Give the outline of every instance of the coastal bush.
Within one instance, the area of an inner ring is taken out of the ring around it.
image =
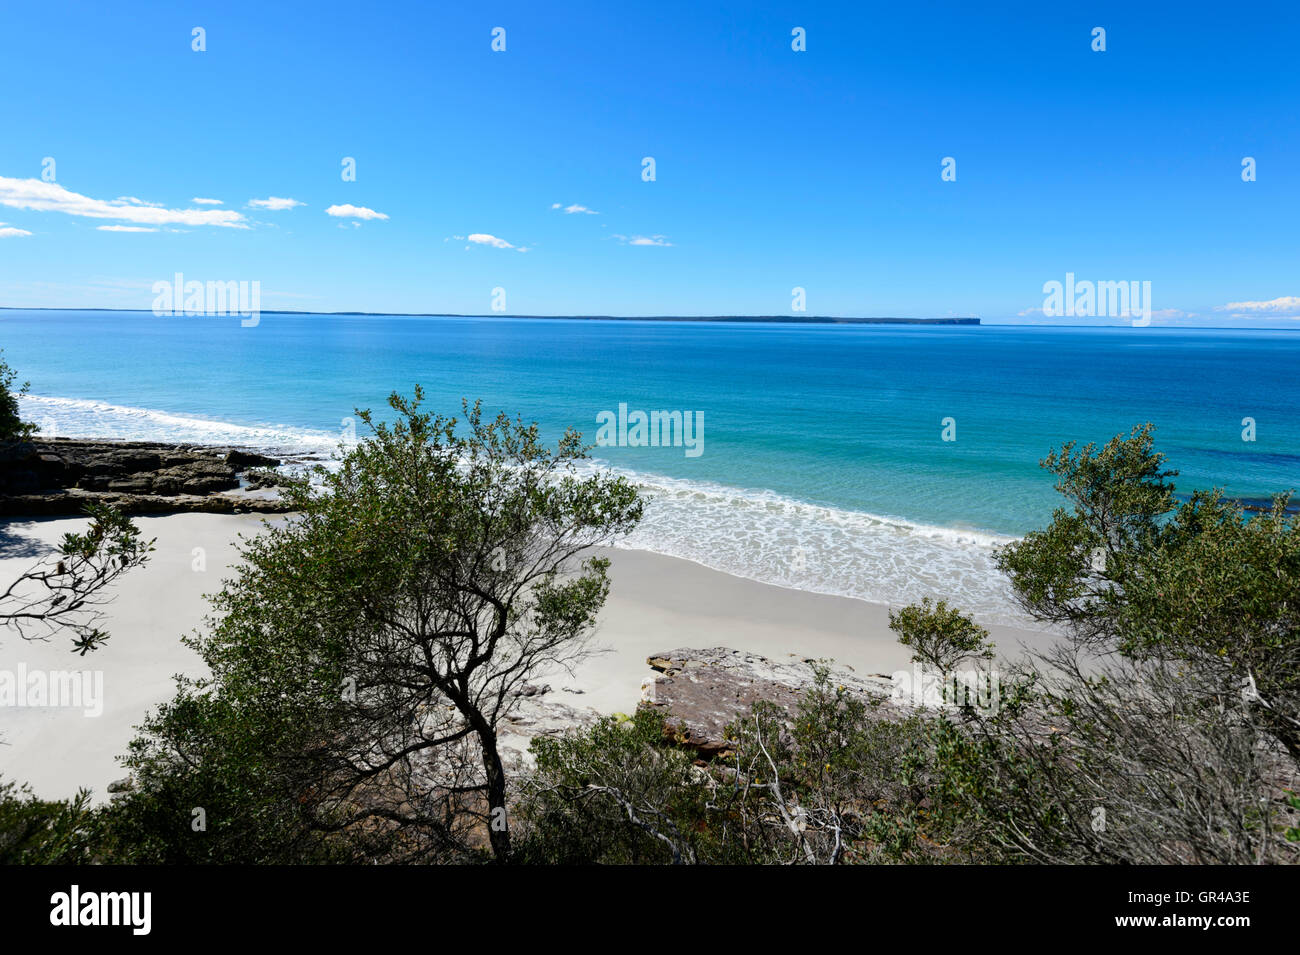
[[[549,847],[537,857],[569,861],[663,861],[801,863],[899,862],[1205,864],[1300,863],[1300,767],[1297,763],[1300,541],[1288,496],[1253,512],[1211,490],[1179,499],[1147,425],[1098,448],[1069,444],[1043,461],[1072,507],[1056,510],[1049,526],[1000,551],[998,560],[1024,610],[1064,631],[1065,642],[1015,663],[1000,661],[998,706],[874,718],[873,705],[834,688],[822,668],[793,715],[763,702],[728,729],[731,752],[688,773],[667,755],[658,716],[638,715],[637,732],[611,737],[611,729],[535,744],[539,770],[529,783],[530,845]],[[891,614],[891,625],[917,661],[947,671],[969,655],[988,660],[987,633],[954,608],[926,601]],[[610,771],[610,764],[650,775],[632,786]],[[607,794],[620,786],[642,795],[622,801]]]
[[[889,611],[889,627],[898,634],[899,643],[913,650],[912,661],[932,667],[941,674],[949,674],[963,660],[974,658],[985,660],[991,659],[994,654],[988,631],[955,608],[950,608],[944,600],[934,603],[926,596],[920,604],[910,605],[897,612]]]
[[[219,618],[193,642],[212,671],[209,681],[183,681],[174,700],[150,715],[128,758],[137,785],[123,800],[88,814],[80,803],[42,803],[0,791],[0,858],[156,862],[473,862],[493,859],[542,864],[839,864],[862,863],[1231,864],[1300,862],[1300,769],[1297,759],[1297,532],[1288,497],[1252,511],[1211,491],[1178,498],[1147,425],[1098,448],[1067,445],[1044,460],[1071,506],[997,556],[1022,607],[1064,634],[1052,649],[998,664],[998,706],[904,710],[839,687],[821,663],[792,712],[761,701],[726,729],[727,750],[709,761],[684,748],[663,714],[649,708],[531,743],[534,768],[506,780],[495,731],[538,664],[572,661],[608,587],[603,560],[574,565],[579,542],[603,538],[641,516],[636,493],[616,480],[563,476],[579,451],[564,441],[554,455],[539,448],[534,430],[467,410],[470,436],[418,412],[394,396],[398,421],[361,445],[319,489],[297,480],[286,490],[302,516],[246,544],[246,564],[214,601]],[[988,633],[955,608],[926,601],[891,614],[891,625],[921,663],[949,669],[965,658],[989,659]],[[498,808],[511,815],[507,846],[492,835]]]
[[[1266,510],[1249,512],[1217,490],[1199,491],[1176,503],[1172,471],[1164,468],[1164,455],[1154,451],[1151,425],[1113,439],[1101,449],[1068,444],[1041,463],[1059,478],[1056,487],[1072,506],[1056,510],[1048,527],[1002,549],[997,559],[1022,607],[1039,620],[1063,626],[1082,649],[1117,653],[1133,661],[1180,662],[1204,674],[1214,685],[1231,685],[1249,700],[1252,718],[1268,729],[1295,759],[1300,759],[1300,527],[1289,493],[1277,495]]]
[[[959,728],[949,723],[937,741],[938,801],[951,816],[953,846],[994,862],[1064,864],[1250,864],[1300,861],[1299,848],[1285,836],[1300,815],[1285,803],[1285,787],[1296,783],[1295,767],[1237,692],[1194,667],[1122,659],[1083,665],[1070,648],[1062,648],[1027,666],[1023,707],[1004,707],[995,715]]]
[[[3,358],[3,350],[0,348],[0,441],[25,440],[37,431],[36,425],[22,420],[19,407],[18,396],[26,394],[29,388],[29,383],[25,382],[15,390],[13,386],[18,374]]]
[[[834,684],[825,664],[813,664],[813,680],[791,715],[762,701],[728,730],[735,749],[723,765],[729,783],[716,808],[730,819],[745,862],[819,864],[941,861],[941,834],[935,828],[932,800],[934,766],[929,743],[935,718],[921,711],[905,717],[882,709],[883,700],[865,700]]]
[[[81,864],[89,861],[92,843],[93,814],[89,806],[90,792],[83,790],[70,800],[41,800],[32,795],[29,788],[10,781],[0,780],[0,865],[19,864]]]
[[[703,837],[699,826],[706,816],[711,787],[706,773],[693,765],[690,755],[667,742],[663,719],[658,713],[642,709],[630,718],[603,717],[584,731],[574,731],[559,737],[536,737],[529,746],[537,765],[521,782],[517,812],[522,833],[517,861],[538,864],[641,864],[694,863],[700,859]]]
[[[117,820],[143,824],[155,843],[154,859],[198,856],[213,861],[297,861],[321,857],[389,861],[508,860],[511,850],[507,778],[496,732],[532,676],[570,665],[585,653],[587,636],[608,592],[607,561],[583,553],[632,528],[641,516],[642,501],[627,480],[602,472],[582,476],[576,466],[587,454],[577,433],[569,430],[552,451],[542,444],[536,425],[483,417],[479,405],[465,406],[464,422],[422,412],[418,386],[413,399],[391,396],[392,425],[357,412],[372,434],[346,452],[338,469],[291,482],[282,491],[295,516],[245,543],[240,566],[213,601],[214,615],[205,632],[188,639],[210,670],[210,678],[181,681],[175,700],[149,716],[126,761],[138,780],[137,792],[116,810]],[[191,813],[202,807],[207,832],[191,833]],[[127,841],[131,825],[116,828]]]
[[[875,704],[858,699],[832,682],[825,666],[815,666],[811,683],[791,715],[763,701],[727,729],[730,751],[708,763],[676,747],[660,713],[643,709],[628,721],[605,717],[587,730],[532,741],[536,768],[523,784],[518,812],[524,829],[520,859],[537,863],[826,864],[892,861],[935,861],[939,854],[928,799],[932,788],[931,719],[920,714],[900,719],[882,719]]]
[[[1197,492],[1180,502],[1147,424],[1098,448],[1068,444],[1042,461],[1072,507],[1057,509],[1049,526],[1003,549],[997,558],[1024,610],[1063,629],[1068,642],[1029,659],[1002,682],[1014,686],[1018,702],[940,740],[941,800],[966,822],[960,838],[996,859],[1015,862],[1246,863],[1300,861],[1300,848],[1286,836],[1297,815],[1286,795],[1300,777],[1300,536],[1287,494],[1277,497],[1269,508],[1251,513],[1216,491]]]

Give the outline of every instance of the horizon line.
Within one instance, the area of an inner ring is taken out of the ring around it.
[[[310,311],[298,309],[261,309],[257,314],[335,317],[385,317],[556,320],[595,321],[642,321],[703,323],[833,325],[842,324],[957,325],[969,327],[1066,328],[1133,328],[1129,322],[1074,324],[1039,322],[986,321],[978,316],[926,317],[887,316],[804,316],[764,315],[608,315],[421,312],[377,312],[356,310]],[[45,306],[0,306],[0,311],[102,312],[154,314],[153,309],[137,308]],[[1300,326],[1268,325],[1240,325],[1152,324],[1148,328],[1175,328],[1230,331],[1300,331]],[[208,317],[197,315],[177,317]]]
[[[259,309],[259,314],[343,316],[473,318],[564,320],[723,322],[808,323],[832,324],[836,323],[981,324],[979,316],[920,317],[892,316],[840,316],[818,315],[803,316],[765,315],[640,315],[486,313],[420,312],[394,312],[350,310],[312,311],[297,309]],[[87,311],[153,313],[153,309],[135,308],[41,306],[0,306],[0,310],[29,311]]]

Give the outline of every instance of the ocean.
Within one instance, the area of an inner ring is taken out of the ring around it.
[[[802,589],[898,605],[925,595],[946,596],[988,622],[1023,623],[991,561],[992,548],[1047,522],[1059,499],[1037,461],[1066,440],[1101,442],[1146,420],[1157,425],[1156,443],[1180,472],[1179,491],[1215,486],[1247,498],[1300,485],[1300,331],[1113,327],[813,325],[263,314],[257,327],[242,327],[238,318],[156,317],[152,313],[0,310],[0,349],[31,388],[23,413],[51,434],[242,444],[293,451],[332,451],[354,425],[356,407],[384,411],[387,394],[423,385],[430,410],[458,414],[462,396],[537,422],[552,440],[570,425],[595,442],[598,422],[657,411],[681,412],[695,444],[596,446],[593,458],[636,477],[652,497],[645,522],[625,544],[677,556],[738,575]],[[1242,439],[1250,418],[1254,440]]]

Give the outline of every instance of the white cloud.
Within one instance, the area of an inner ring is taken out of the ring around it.
[[[150,227],[113,225],[97,226],[97,231],[142,233],[143,232],[157,232],[158,229]]]
[[[31,236],[32,232],[15,227],[6,227],[5,222],[0,222],[0,237],[8,237]]]
[[[444,242],[449,241],[465,241],[479,245],[484,245],[502,249],[512,249],[520,253],[531,251],[529,246],[516,246],[505,240],[489,234],[479,233],[474,233],[467,235],[455,235],[444,238]],[[470,249],[471,245],[465,245],[466,250]]]
[[[621,244],[637,246],[653,246],[669,247],[674,244],[668,241],[665,235],[642,236],[630,236],[619,234],[612,234],[611,237],[617,239]]]
[[[360,207],[349,204],[333,205],[325,210],[326,214],[334,217],[373,220],[387,220],[389,216],[366,207]]]
[[[551,210],[556,210],[561,209],[566,215],[576,214],[599,215],[599,212],[579,204],[572,204],[567,206],[563,206],[558,202],[551,205]]]
[[[1270,315],[1288,317],[1300,317],[1300,296],[1285,296],[1265,301],[1250,301],[1234,302],[1221,306],[1216,307],[1216,311]]]
[[[271,196],[265,199],[250,199],[248,203],[250,207],[274,211],[280,211],[294,208],[305,204],[293,198],[284,198]]]
[[[472,243],[484,245],[489,245],[495,248],[513,248],[514,246],[506,240],[487,234],[475,233],[467,236],[467,240]]]
[[[223,201],[219,199],[209,198],[193,197],[190,202],[203,205],[219,205],[223,204]]]
[[[111,200],[94,199],[68,190],[57,183],[34,179],[18,179],[0,176],[0,205],[36,211],[50,211],[90,218],[119,220],[149,225],[178,224],[198,226],[205,225],[233,228],[248,228],[241,214],[232,210],[200,209],[170,209],[128,197]]]

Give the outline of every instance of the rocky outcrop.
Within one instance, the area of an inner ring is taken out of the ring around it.
[[[158,443],[54,438],[0,443],[0,516],[31,516],[81,513],[89,503],[110,503],[131,514],[195,511],[227,513],[250,511],[276,512],[284,510],[272,488],[276,475],[266,470],[281,465],[281,460],[243,449]]]
[[[812,660],[791,654],[787,661],[775,661],[758,654],[719,647],[705,650],[681,648],[651,655],[646,661],[657,674],[643,681],[640,707],[655,709],[664,715],[667,733],[672,740],[707,760],[724,754],[730,749],[725,727],[750,713],[754,703],[763,699],[792,714],[813,680]],[[892,686],[890,678],[882,675],[859,676],[846,666],[830,666],[834,684],[880,704],[873,709],[883,717],[893,713],[896,705],[889,702]]]
[[[584,729],[600,718],[600,714],[592,708],[580,705],[571,698],[582,693],[571,689],[553,690],[549,684],[526,684],[513,693],[516,698],[509,714],[499,727],[499,742],[504,759],[510,767],[516,770],[532,765],[533,760],[528,748],[533,738],[541,736],[559,736],[571,731]]]
[[[750,652],[721,647],[708,649],[679,648],[651,655],[646,661],[654,672],[642,682],[639,707],[653,709],[664,715],[666,739],[693,752],[703,761],[727,754],[731,749],[725,727],[750,714],[754,703],[763,699],[793,715],[813,679],[812,659],[790,654],[786,660],[775,660]],[[580,703],[581,690],[566,687],[556,692],[550,685],[527,685],[517,690],[510,715],[501,727],[502,747],[521,765],[529,761],[527,750],[531,738],[567,733],[588,726],[602,714]],[[891,678],[882,674],[860,675],[847,666],[831,665],[829,670],[834,684],[873,704],[867,711],[877,719],[901,719],[915,711],[898,700]]]

